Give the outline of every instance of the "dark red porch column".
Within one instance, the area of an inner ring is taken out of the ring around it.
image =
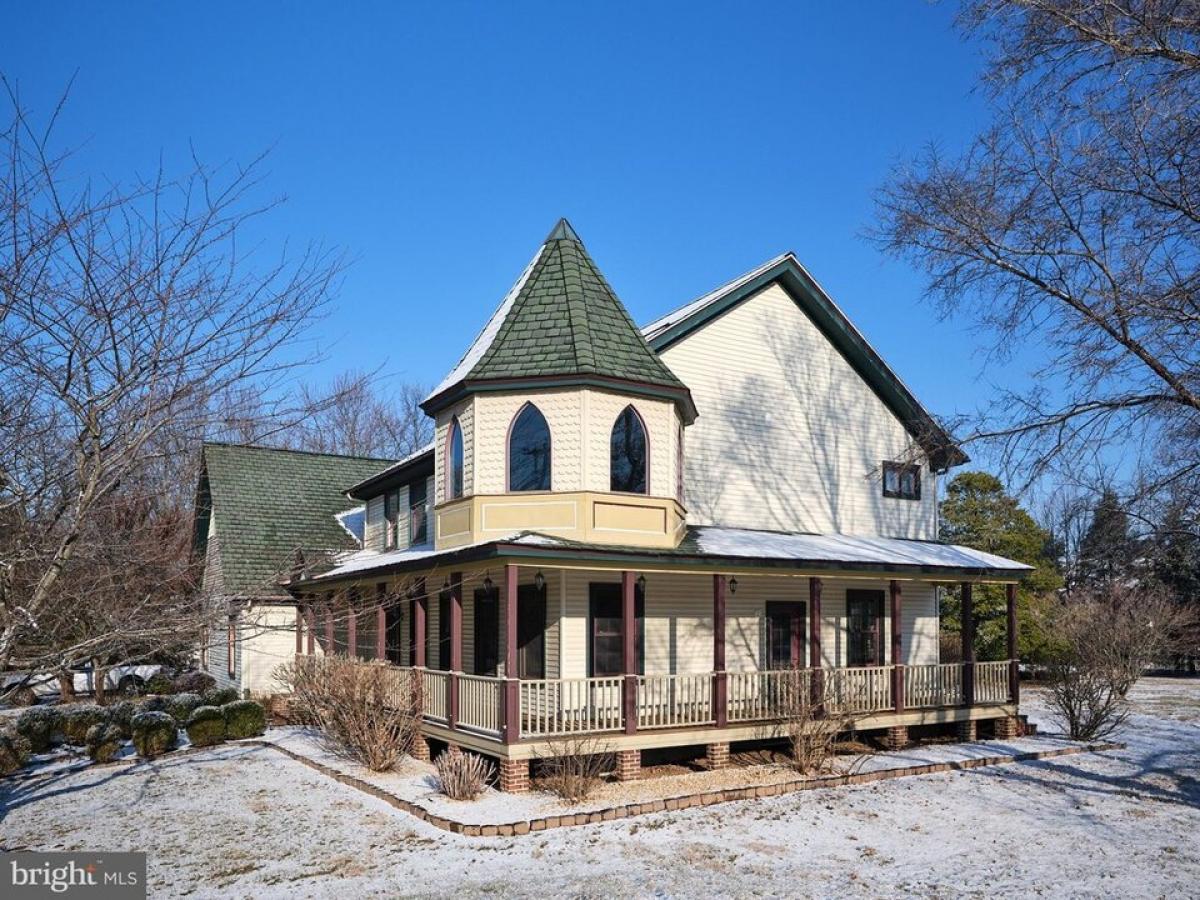
[[[975,652],[974,648],[975,630],[972,584],[964,582],[961,586],[961,632],[963,667],[963,706],[970,707],[974,705],[975,687]]]
[[[462,574],[458,572],[450,574],[450,644],[449,675],[447,679],[448,699],[447,704],[449,728],[455,728],[458,720],[458,676],[462,669]]]
[[[348,656],[352,659],[357,658],[357,630],[358,608],[358,594],[354,591],[349,597],[346,605]]]
[[[504,730],[504,743],[515,744],[519,737],[519,680],[517,647],[518,637],[518,566],[506,563],[504,571],[505,651]]]
[[[376,624],[376,640],[375,655],[377,660],[387,660],[387,643],[386,639],[387,621],[386,611],[387,593],[386,584],[380,582],[377,586]]]
[[[890,594],[891,639],[892,684],[894,711],[899,714],[904,708],[904,672],[902,642],[902,594],[900,582],[892,579],[889,586]]]
[[[332,655],[335,651],[334,644],[334,626],[333,593],[329,592],[326,596],[325,613],[325,624],[326,644],[324,652],[328,655]]]
[[[719,574],[713,574],[713,662],[714,672],[712,701],[715,723],[718,728],[726,728],[728,721],[727,715],[728,685],[726,670],[726,578]]]
[[[421,668],[426,666],[426,656],[428,639],[427,632],[427,619],[428,601],[425,578],[417,581],[415,587],[415,597],[412,603],[413,627],[414,638],[410,662],[414,667]]]
[[[627,734],[637,733],[637,692],[638,664],[636,656],[636,613],[634,572],[624,571],[622,577],[622,658],[624,675],[623,696],[624,729]]]
[[[1016,612],[1017,584],[1007,584],[1006,589],[1007,638],[1007,651],[1009,662],[1009,695],[1011,702],[1015,704],[1019,703],[1020,686],[1019,681],[1017,611]]]
[[[297,604],[295,612],[295,654],[298,656],[303,654],[303,646],[304,622],[303,609],[301,604]]]
[[[304,606],[304,613],[306,624],[307,655],[315,655],[315,631],[316,625],[314,608],[310,602]]]
[[[824,684],[822,667],[821,626],[821,609],[822,587],[821,578],[809,577],[809,664],[812,671],[811,689],[812,689],[812,703],[819,704],[823,701],[824,692]]]

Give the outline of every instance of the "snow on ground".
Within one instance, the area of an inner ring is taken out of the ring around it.
[[[465,838],[437,830],[263,747],[229,746],[131,767],[109,767],[0,783],[0,843],[6,849],[97,849],[97,833],[105,849],[148,850],[152,895],[209,897],[376,896],[867,896],[983,896],[1007,891],[1053,897],[1112,895],[1164,897],[1191,895],[1200,873],[1200,683],[1154,678],[1134,689],[1138,710],[1119,737],[1130,750],[933,775],[728,804],[510,838]],[[1045,728],[1050,726],[1037,692],[1026,691],[1026,705]]]

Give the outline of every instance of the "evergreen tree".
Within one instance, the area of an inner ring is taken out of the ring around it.
[[[949,484],[940,507],[940,531],[942,540],[1002,556],[1034,566],[1034,570],[1018,589],[1018,652],[1023,660],[1037,661],[1045,656],[1050,639],[1043,629],[1041,610],[1054,601],[1056,591],[1062,584],[1051,537],[1016,500],[1005,492],[1002,482],[993,475],[982,472],[966,472],[955,477]],[[976,620],[976,650],[980,660],[1003,659],[1006,655],[1006,592],[1001,585],[977,585],[973,592]],[[961,634],[961,590],[957,585],[945,592],[941,608],[942,630],[951,634]]]
[[[1118,583],[1135,581],[1138,574],[1135,569],[1138,557],[1137,543],[1130,531],[1129,518],[1117,495],[1111,490],[1105,490],[1093,511],[1092,520],[1080,543],[1072,588],[1100,590]]]

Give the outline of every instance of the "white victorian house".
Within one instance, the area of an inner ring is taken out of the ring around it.
[[[274,507],[299,529],[325,527],[337,511],[365,508],[362,543],[232,606],[226,653],[210,650],[216,675],[250,690],[257,640],[237,638],[241,622],[272,614],[287,627],[271,631],[271,659],[296,654],[346,653],[420,669],[426,737],[495,757],[504,789],[524,789],[531,761],[563,734],[591,733],[617,754],[619,775],[633,775],[645,750],[694,747],[719,766],[733,742],[761,740],[778,732],[780,685],[802,668],[823,704],[856,713],[859,727],[901,743],[911,728],[954,728],[971,737],[979,723],[1002,737],[1016,729],[1017,693],[1013,596],[1009,591],[1010,660],[977,663],[971,652],[971,584],[1014,585],[1029,571],[1020,563],[937,541],[937,479],[967,459],[791,253],[782,255],[639,330],[566,220],[555,227],[468,349],[422,405],[436,425],[433,445],[398,462],[350,461],[357,474],[330,488],[337,457],[312,464],[324,480],[303,515]],[[222,505],[237,507],[248,479],[273,496],[271,464],[245,461],[237,477],[203,481],[198,545],[218,572],[233,564],[222,535]],[[939,662],[938,584],[964,584],[965,663]],[[271,552],[338,548],[322,536],[298,534],[275,543]],[[242,543],[260,555],[267,533],[277,539],[269,515]],[[239,453],[248,460],[273,451],[209,447],[205,453]]]

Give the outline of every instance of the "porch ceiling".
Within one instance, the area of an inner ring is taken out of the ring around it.
[[[1013,582],[1023,579],[1033,569],[1025,564],[963,546],[935,542],[872,537],[772,532],[694,525],[675,549],[654,549],[581,543],[530,532],[439,552],[428,546],[388,552],[361,551],[345,556],[329,570],[288,586],[297,589],[302,585],[428,569],[503,557],[562,564],[571,562],[601,565],[626,565],[637,568],[669,566],[700,571],[763,569],[921,575],[934,579],[960,579]]]

